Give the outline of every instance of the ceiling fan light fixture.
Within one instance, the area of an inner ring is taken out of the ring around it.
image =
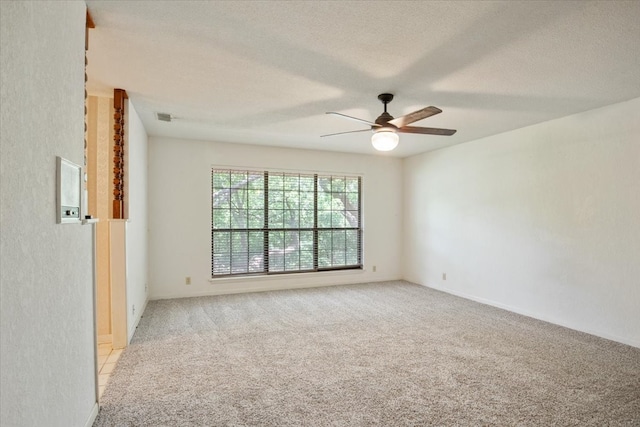
[[[375,132],[372,136],[371,141],[374,148],[379,151],[390,151],[396,148],[399,141],[399,137],[397,133],[391,129],[384,129],[384,128]]]
[[[387,112],[387,104],[393,100],[393,94],[387,93],[383,93],[377,97],[384,105],[384,112],[373,122],[344,114],[336,112],[328,112],[325,114],[332,114],[368,125],[374,133],[371,139],[372,144],[375,149],[379,151],[391,151],[397,147],[399,140],[398,133],[403,133],[450,136],[457,132],[453,129],[447,129],[411,126],[407,125],[443,112],[442,110],[433,106],[426,107],[400,117],[395,118]],[[325,135],[321,135],[321,137],[333,136],[357,132],[364,132],[370,129],[361,129],[359,130],[334,133]]]

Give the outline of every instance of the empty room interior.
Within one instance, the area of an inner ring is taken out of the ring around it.
[[[0,425],[9,427],[206,426],[640,426],[640,1],[27,1],[0,1],[1,112]]]

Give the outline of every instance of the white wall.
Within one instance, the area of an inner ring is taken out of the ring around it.
[[[404,166],[404,275],[407,280],[478,300],[572,328],[640,347],[640,98],[544,123],[464,144],[405,159]],[[446,271],[447,281],[441,278]]]
[[[128,117],[126,121],[127,130],[126,149],[127,163],[126,178],[128,204],[126,208],[128,212],[128,220],[126,226],[127,303],[127,318],[128,340],[130,341],[146,305],[147,299],[148,269],[148,243],[147,174],[148,139],[145,129],[132,103],[128,101],[127,110]]]
[[[149,145],[149,230],[150,298],[154,299],[248,291],[400,279],[401,275],[401,244],[402,160],[383,156],[369,156],[198,141],[181,140],[151,137]],[[237,167],[329,172],[349,174],[363,174],[363,257],[365,271],[329,272],[230,279],[211,281],[211,165]],[[185,285],[186,276],[192,277],[192,285]],[[377,272],[371,271],[375,264]]]
[[[1,193],[0,288],[0,425],[10,427],[53,426],[83,426],[96,412],[94,357],[91,226],[72,224],[56,225],[56,155],[62,156],[78,164],[83,164],[84,114],[84,38],[85,2],[4,2],[0,3],[0,112],[0,189]]]

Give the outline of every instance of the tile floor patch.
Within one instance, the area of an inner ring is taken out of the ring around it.
[[[98,368],[99,376],[98,374],[99,397],[101,397],[107,385],[110,375],[114,368],[123,350],[121,349],[113,350],[110,344],[99,344],[98,351]]]

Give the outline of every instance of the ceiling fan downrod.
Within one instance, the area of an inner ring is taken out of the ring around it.
[[[387,113],[387,104],[391,102],[393,100],[394,96],[393,94],[388,93],[385,93],[378,95],[378,99],[384,104],[384,112]]]
[[[384,93],[379,95],[378,94],[378,98],[384,105],[384,112],[376,119],[375,123],[382,126],[388,126],[388,122],[394,118],[387,111],[387,104],[393,100],[394,95],[389,93]]]

